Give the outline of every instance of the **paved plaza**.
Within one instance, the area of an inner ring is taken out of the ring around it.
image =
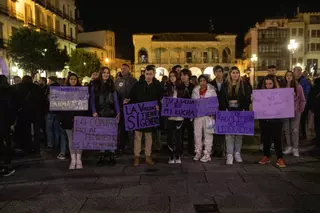
[[[40,159],[22,164],[15,174],[6,178],[0,177],[0,212],[6,213],[23,212],[77,213],[93,213],[97,212],[118,213],[126,212],[131,213],[206,213],[221,212],[226,213],[237,212],[241,213],[252,212],[266,213],[275,212],[280,213],[305,212],[320,212],[320,160],[303,154],[301,158],[286,157],[287,168],[279,169],[272,164],[263,166],[256,163],[262,153],[253,154],[248,152],[243,155],[244,163],[226,167],[224,159],[213,158],[212,162],[205,164],[193,162],[191,156],[184,157],[182,165],[167,165],[165,156],[157,156],[158,164],[154,167],[143,165],[135,168],[131,166],[131,158],[127,156],[121,157],[115,167],[105,167],[101,168],[95,166],[95,159],[87,157],[84,162],[85,169],[77,171],[68,171],[69,161],[60,161],[53,159]]]

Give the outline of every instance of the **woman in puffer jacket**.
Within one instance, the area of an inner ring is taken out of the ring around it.
[[[200,160],[202,162],[206,162],[211,161],[211,153],[212,149],[213,139],[215,120],[214,116],[205,116],[199,117],[194,119],[194,130],[195,146],[195,150],[196,156],[195,154],[194,160],[196,161]],[[204,75],[200,75],[198,79],[199,84],[194,89],[192,95],[192,99],[206,98],[213,97],[218,97],[214,88],[209,82],[208,77]],[[205,148],[203,149],[203,144]]]

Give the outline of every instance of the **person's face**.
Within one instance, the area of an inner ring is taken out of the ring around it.
[[[154,78],[154,74],[153,70],[146,70],[145,73],[145,80],[148,82],[152,82],[153,78]]]
[[[290,72],[289,71],[286,75],[286,77],[285,77],[287,82],[291,82],[293,79],[293,74]]]
[[[265,85],[267,89],[273,89],[274,88],[274,84],[272,80],[268,79],[265,81]]]
[[[268,68],[268,73],[272,75],[276,75],[277,71],[276,72],[276,68],[270,68],[269,70]]]
[[[202,88],[206,88],[207,86],[207,81],[203,78],[201,78],[199,82],[200,87]]]
[[[219,69],[215,71],[214,74],[216,78],[220,80],[221,79],[223,78],[223,73],[221,69]]]
[[[109,79],[110,75],[110,73],[108,69],[104,69],[102,73],[102,80],[104,80],[105,81]]]
[[[98,78],[98,74],[99,73],[95,72],[91,74],[93,75],[90,77],[94,80]]]
[[[294,72],[296,79],[300,79],[302,75],[302,69],[298,68],[296,68],[295,67]]]
[[[14,80],[14,84],[18,84],[21,83],[22,79],[21,81],[21,78],[15,78]]]
[[[71,76],[69,79],[69,84],[72,86],[76,86],[77,82],[77,80],[76,76]]]
[[[173,74],[175,73],[171,73],[169,77],[170,77],[170,82],[175,83],[177,79],[175,75]]]
[[[238,81],[240,77],[240,72],[237,70],[232,70],[230,74],[232,82],[233,81]]]
[[[122,76],[124,76],[128,75],[130,70],[128,69],[130,68],[124,65],[122,65],[121,68],[121,72]]]
[[[189,82],[189,76],[187,75],[183,75],[185,74],[181,73],[181,81],[185,83],[188,82]]]

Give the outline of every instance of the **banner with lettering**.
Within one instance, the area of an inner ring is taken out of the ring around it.
[[[95,117],[85,117],[77,116],[74,118],[73,141],[73,149],[90,150],[108,150],[113,151],[117,149],[117,145],[118,125],[117,119],[113,118]]]
[[[134,104],[128,104],[124,105],[124,111],[125,127],[126,131],[130,131],[148,128],[153,127],[160,126],[160,122],[159,113],[157,109],[158,104],[156,100],[151,102],[145,102]]]
[[[258,90],[254,90],[252,95],[253,99],[253,110],[255,114],[255,119],[273,119],[288,118],[292,118],[295,116],[294,107],[294,88],[282,88],[280,89],[270,89]]]
[[[88,87],[64,87],[57,86],[53,87],[50,87],[50,96],[49,94],[50,102],[50,111],[87,111],[88,109],[88,100],[89,98]]]
[[[227,135],[225,134],[232,135],[254,135],[254,112],[250,111],[218,111],[216,115],[216,120],[215,133],[218,134]]]
[[[173,117],[194,118],[206,116],[215,115],[218,110],[219,105],[217,97],[204,98],[198,99],[188,99],[178,98],[164,97],[163,100],[162,108],[161,113],[162,116]]]

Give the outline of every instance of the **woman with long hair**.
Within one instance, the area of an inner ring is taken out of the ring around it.
[[[64,111],[59,113],[59,117],[62,130],[66,132],[67,138],[68,138],[71,161],[69,168],[71,170],[77,169],[81,169],[83,168],[82,161],[82,150],[77,150],[73,148],[73,131],[74,117],[76,116],[80,116],[84,114],[84,112],[78,111]],[[65,84],[65,86],[70,87],[81,87],[81,82],[80,84],[79,77],[74,73],[70,73],[67,78]]]
[[[286,138],[287,146],[284,152],[283,153],[287,155],[293,153],[293,156],[298,157],[299,157],[299,130],[301,113],[303,112],[305,108],[306,100],[304,95],[302,86],[296,81],[294,73],[291,71],[287,71],[284,77],[283,82],[283,87],[288,88],[293,88],[294,90],[294,103],[295,117],[293,118],[286,119],[284,122],[284,130]]]
[[[175,163],[180,164],[181,162],[181,156],[183,152],[182,147],[183,149],[182,142],[182,126],[184,121],[184,117],[170,117],[169,116],[167,125],[168,127],[168,132],[167,141],[169,152],[171,153],[169,159],[168,163],[170,164],[174,164]],[[181,84],[180,77],[177,71],[171,71],[169,74],[169,82],[167,85],[167,95],[168,97],[177,98],[184,98],[184,90]]]
[[[238,67],[235,66],[230,69],[226,80],[222,86],[221,93],[221,106],[218,107],[222,110],[235,111],[248,111],[249,109],[250,101],[251,97],[249,85],[242,81],[240,75],[240,71]],[[241,155],[242,141],[242,135],[226,135],[226,140],[227,158],[226,165],[233,165],[233,159],[235,158],[236,162],[241,163],[242,161]]]
[[[120,110],[118,98],[118,95],[116,91],[115,86],[110,74],[110,69],[107,67],[101,67],[98,78],[95,80],[93,82],[90,93],[91,96],[90,101],[91,111],[93,117],[100,117],[115,118],[120,119]],[[105,150],[101,150],[98,159],[97,166],[103,166],[105,162],[105,156],[104,154]],[[109,156],[109,165],[115,165],[116,163],[114,156],[114,152],[108,152]]]
[[[195,150],[196,156],[195,154],[194,160],[196,161],[200,160],[202,162],[206,162],[211,161],[211,153],[213,141],[214,127],[215,123],[215,119],[211,116],[205,116],[201,117],[194,118],[194,130],[195,146]],[[200,75],[198,79],[200,83],[194,89],[192,95],[192,99],[206,98],[213,97],[217,97],[216,91],[213,86],[209,82],[209,78],[205,75]],[[204,150],[202,149],[204,145]]]
[[[263,146],[263,150],[264,156],[259,162],[259,164],[265,165],[270,163],[270,153],[271,143],[274,143],[274,145],[277,157],[277,161],[276,165],[281,168],[286,167],[286,166],[283,159],[282,147],[282,143],[281,139],[282,131],[283,124],[281,119],[261,119],[260,121],[261,133],[262,137],[261,138]],[[267,75],[263,81],[263,84],[262,89],[274,89],[279,88],[279,84],[275,75]]]

